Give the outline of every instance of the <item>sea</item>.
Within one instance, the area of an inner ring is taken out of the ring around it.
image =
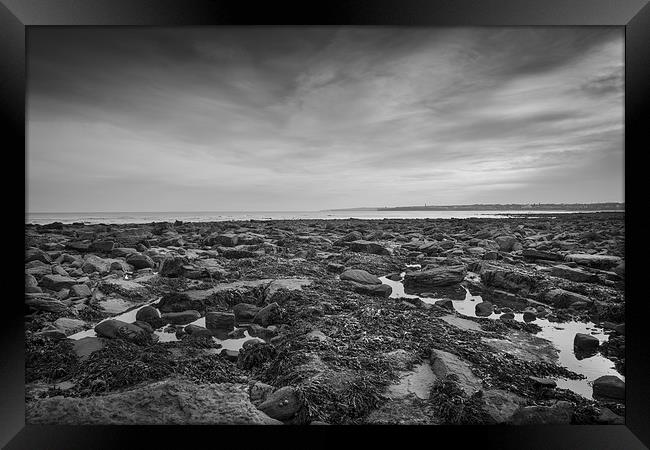
[[[43,212],[26,213],[25,224],[46,224],[56,222],[67,224],[78,222],[86,224],[138,224],[156,222],[173,222],[177,220],[185,222],[199,222],[269,220],[332,219],[368,219],[372,220],[391,219],[416,219],[429,218],[433,219],[472,218],[505,218],[525,214],[531,217],[540,217],[551,218],[558,215],[575,213],[612,212],[623,212],[619,211],[529,211],[525,210],[509,211],[466,210],[460,211],[392,211],[362,210],[324,210],[320,211],[218,211],[186,212],[101,212],[83,213],[67,212],[63,213]]]

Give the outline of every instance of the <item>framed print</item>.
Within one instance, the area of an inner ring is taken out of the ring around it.
[[[281,3],[256,8],[232,2],[2,1],[2,106],[11,155],[24,149],[24,246],[8,238],[25,267],[10,280],[24,278],[23,305],[14,301],[4,329],[3,444],[8,448],[115,448],[143,438],[151,445],[184,445],[188,439],[291,439],[294,435],[336,440],[348,432],[400,441],[412,436],[499,448],[645,448],[648,444],[646,305],[640,292],[643,247],[638,158],[647,144],[643,114],[647,109],[649,7],[645,1],[485,2],[335,2],[308,8]]]

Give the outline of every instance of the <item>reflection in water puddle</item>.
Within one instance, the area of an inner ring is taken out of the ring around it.
[[[599,353],[583,359],[576,358],[573,347],[574,338],[576,333],[590,334],[598,339],[601,344],[609,339],[602,328],[591,322],[580,322],[572,321],[560,323],[538,318],[532,322],[542,328],[535,336],[546,339],[552,343],[558,351],[558,364],[576,373],[584,375],[586,379],[577,380],[555,379],[559,388],[568,389],[591,400],[593,391],[592,384],[595,379],[604,375],[614,375],[625,381],[625,377],[616,370],[613,362]],[[477,317],[474,306],[482,301],[481,296],[472,295],[466,287],[466,298],[462,300],[452,300],[454,308],[459,314],[469,317]],[[383,277],[379,277],[383,284],[391,285],[392,290],[391,298],[420,298],[423,302],[431,304],[442,298],[429,298],[405,293],[403,281],[393,281]],[[514,321],[524,322],[523,313],[514,312]],[[486,318],[496,320],[502,315],[493,313]],[[406,272],[401,272],[402,280]],[[498,299],[492,303],[498,304]],[[414,265],[406,265],[410,268]]]
[[[249,335],[248,330],[244,329],[244,337],[233,339],[220,339],[214,336],[212,337],[213,341],[223,346],[218,350],[230,350],[239,351],[242,347],[244,342],[253,337]],[[136,319],[137,312],[145,306],[155,304],[159,299],[154,300],[154,301],[141,305],[126,312],[100,321],[99,323],[109,319],[118,320],[128,323],[133,323]],[[153,331],[158,337],[160,342],[172,342],[179,341],[175,332],[170,332],[166,331],[167,325],[162,328]],[[85,337],[93,337],[97,336],[93,328],[79,332],[68,337],[69,339],[78,340]],[[195,321],[191,322],[191,324],[205,327],[205,317],[201,317]]]

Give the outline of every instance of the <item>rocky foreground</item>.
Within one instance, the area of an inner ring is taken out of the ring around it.
[[[620,212],[495,219],[323,220],[186,223],[155,223],[140,225],[26,225],[25,285],[27,424],[467,424],[622,423],[624,383],[612,375],[594,381],[594,401],[557,386],[553,378],[576,379],[581,377],[558,364],[557,353],[547,341],[536,337],[536,319],[593,321],[609,331],[609,340],[603,344],[588,334],[575,335],[575,353],[606,355],[624,374],[624,219]],[[451,301],[464,298],[464,287],[482,296],[474,317],[460,317]],[[403,281],[406,291],[419,297],[395,298],[392,288],[377,277]],[[118,319],[133,308],[139,308],[130,320]],[[513,320],[514,314],[524,312],[525,323]]]

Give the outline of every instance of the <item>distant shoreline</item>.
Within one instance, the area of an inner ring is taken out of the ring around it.
[[[353,211],[357,210],[376,211],[587,211],[600,212],[621,211],[625,211],[625,203],[593,203],[591,204],[483,204],[461,205],[434,205],[407,206],[372,208],[361,208],[333,209],[328,211]]]

